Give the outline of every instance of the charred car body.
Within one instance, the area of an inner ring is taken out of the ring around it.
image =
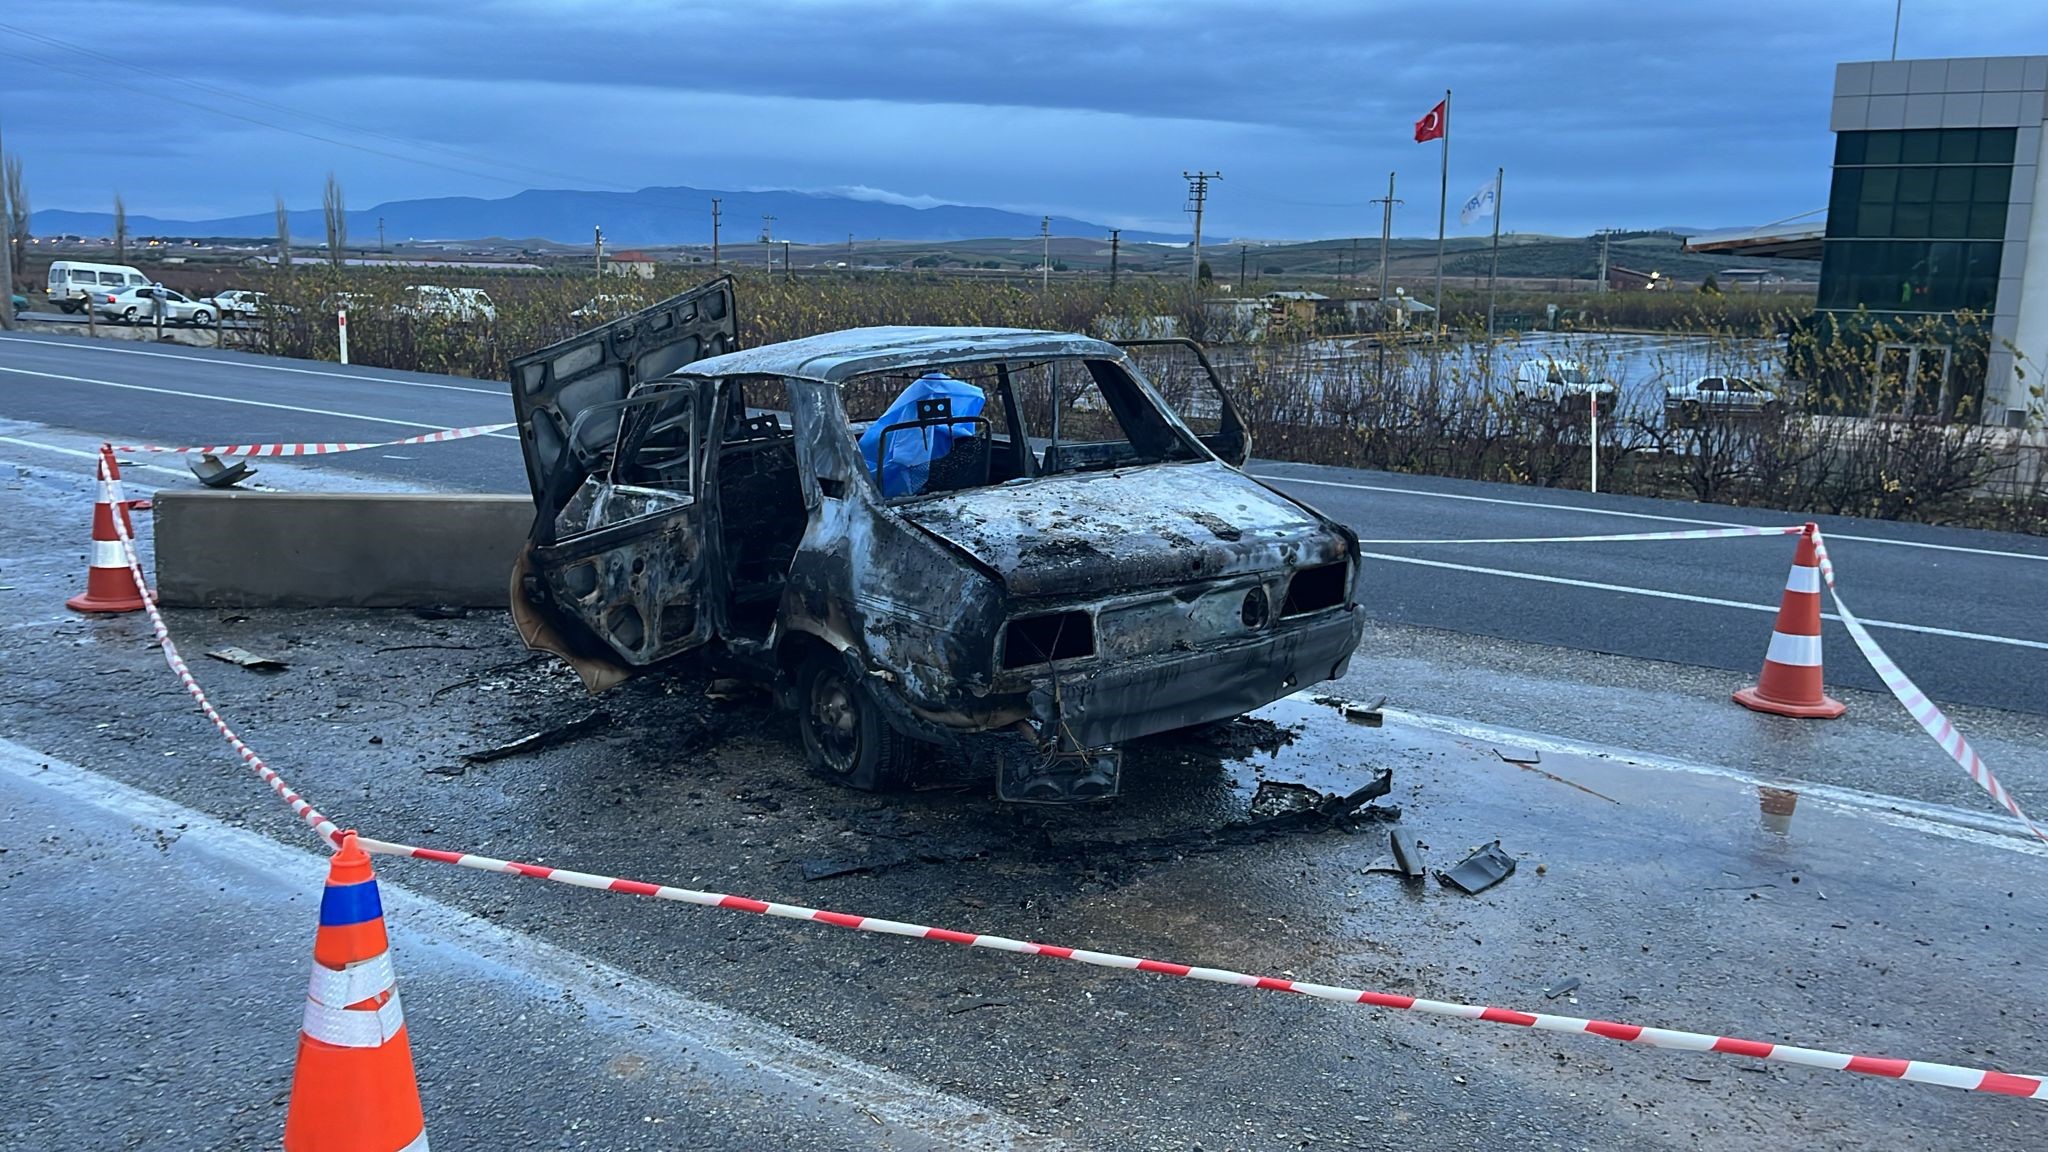
[[[567,658],[594,691],[693,651],[778,684],[795,708],[814,769],[860,788],[899,784],[932,743],[1013,749],[996,758],[1001,796],[1022,800],[1092,799],[1115,792],[1119,742],[1234,716],[1344,671],[1363,629],[1353,598],[1359,547],[1349,530],[1242,474],[1249,437],[1197,346],[1166,341],[1200,368],[1178,415],[1140,371],[1130,348],[1073,334],[989,328],[866,328],[737,351],[732,284],[728,278],[513,361],[513,394],[538,516],[513,580],[514,615],[528,644]]]

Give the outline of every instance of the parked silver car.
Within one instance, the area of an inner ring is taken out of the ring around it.
[[[170,323],[209,324],[219,312],[210,301],[194,300],[174,290],[157,286],[138,286],[111,293],[95,295],[93,303],[95,313],[108,319],[132,323],[152,323],[157,315],[156,306],[161,299],[163,320]]]
[[[1666,419],[1675,422],[1695,421],[1710,413],[1725,415],[1774,413],[1782,407],[1782,399],[1777,391],[1764,384],[1747,378],[1723,375],[1710,375],[1697,378],[1688,383],[1667,385],[1665,391]]]

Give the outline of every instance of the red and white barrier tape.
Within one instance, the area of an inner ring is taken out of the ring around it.
[[[1822,534],[1816,530],[1814,537],[1818,565],[1840,619],[1871,668],[1922,729],[1998,804],[2007,810],[2034,836],[2048,843],[2048,835],[2027,816],[2013,796],[2007,792],[1949,717],[1914,684],[1883,650],[1841,599],[1830,558]]]
[[[1932,1062],[1850,1054],[1708,1034],[1427,999],[1051,945],[824,910],[363,838],[357,842],[367,852],[429,860],[479,870],[531,877],[579,887],[836,926],[864,932],[911,937],[999,951],[1064,959],[1106,968],[1141,971],[1242,987],[1298,994],[1324,1000],[1520,1026],[1543,1031],[1583,1034],[1659,1048],[1719,1053],[2038,1100],[2048,1100],[2048,1079]]]
[[[1894,663],[1842,600],[1821,534],[1816,529],[1815,540],[1821,573],[1841,621],[1873,671],[1919,724],[1965,772],[1999,804],[2020,821],[2028,832],[2048,843],[2048,835],[2026,815],[1951,721]],[[1579,536],[1504,538],[1361,540],[1361,545],[1464,545],[1712,539],[1749,536],[1797,535],[1805,531],[1805,525],[1782,527],[1740,527]]]
[[[371,443],[357,442],[250,444],[174,447],[147,445],[115,445],[113,451],[185,454],[206,454],[228,457],[289,457],[334,454],[378,448],[444,442],[478,437],[515,428],[514,422],[443,430],[397,440]]]
[[[156,602],[156,594],[146,580],[126,518],[117,515],[110,518],[166,662],[205,715],[244,762],[306,823],[332,847],[339,849],[341,830],[292,789],[226,722],[197,683],[170,636]],[[104,444],[101,449],[104,474],[113,475],[113,448]],[[110,488],[116,504],[120,504],[120,480],[102,482]]]
[[[1472,545],[1573,542],[1620,542],[1717,539],[1722,538],[1797,535],[1804,531],[1804,525],[1781,527],[1730,527],[1599,535],[1502,538],[1442,539],[1382,539],[1360,540],[1360,545]]]
[[[871,933],[910,937],[1019,954],[1053,957],[1111,969],[1147,972],[1239,987],[1290,993],[1338,1003],[1355,1004],[1591,1036],[1673,1050],[1717,1053],[2036,1100],[2048,1100],[2048,1078],[1934,1062],[1859,1055],[1716,1035],[1436,1000],[1147,959],[908,923],[384,841],[358,836],[358,845],[368,852],[446,863],[475,870],[543,879],[571,886],[829,925]],[[119,517],[112,518],[166,662],[210,721],[244,761],[331,847],[340,848],[341,830],[300,796],[233,731],[209,701],[177,651],[145,579],[133,539]],[[114,449],[102,446],[108,464]]]

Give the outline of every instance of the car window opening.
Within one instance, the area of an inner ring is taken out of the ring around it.
[[[854,379],[842,387],[842,399],[868,471],[887,500],[915,499],[968,489],[1010,484],[1059,475],[1199,458],[1205,455],[1163,411],[1121,364],[1110,360],[1067,360],[954,364],[927,371],[880,373]]]

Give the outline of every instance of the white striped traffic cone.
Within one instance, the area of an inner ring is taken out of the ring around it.
[[[1821,583],[1815,539],[1818,526],[1809,522],[1800,537],[1758,683],[1733,694],[1734,700],[1753,710],[1796,718],[1835,718],[1846,712],[1846,705],[1823,694],[1821,619]]]
[[[92,544],[87,591],[66,601],[67,606],[79,612],[112,614],[138,611],[143,608],[142,592],[137,585],[112,518],[118,514],[132,541],[134,528],[126,507],[117,505],[115,494],[119,472],[110,452],[102,450],[97,470],[97,497],[93,515]]]

